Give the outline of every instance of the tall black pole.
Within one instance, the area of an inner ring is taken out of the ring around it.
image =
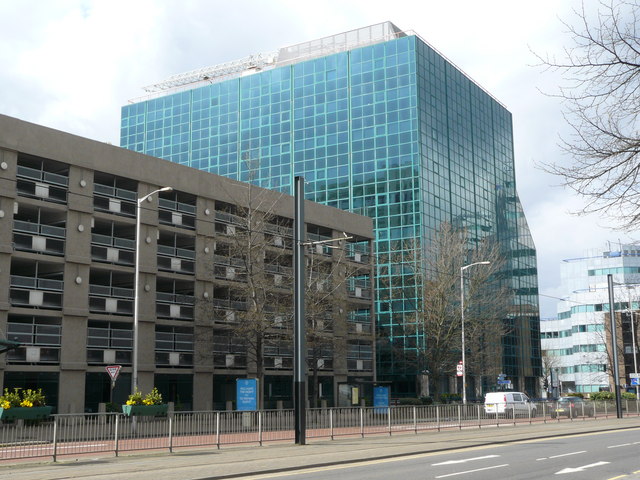
[[[305,243],[304,226],[304,178],[296,176],[294,187],[294,200],[295,204],[294,213],[294,308],[294,399],[295,425],[295,444],[304,446],[306,439],[306,374],[307,370],[306,365],[305,326],[305,293],[304,289],[305,281],[304,262],[305,258],[304,251]]]
[[[611,273],[607,275],[608,282],[610,322],[611,334],[613,369],[614,381],[616,405],[617,418],[622,418],[622,414],[621,395],[619,381],[619,371],[617,345],[617,331],[615,317],[615,307],[614,296],[613,277]]]

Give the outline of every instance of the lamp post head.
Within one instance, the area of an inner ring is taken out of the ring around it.
[[[480,262],[476,262],[460,267],[461,272],[462,272],[468,268],[477,265],[487,265],[492,263],[489,261],[478,261]]]
[[[172,191],[174,189],[171,187],[167,186],[165,187],[164,187],[158,190],[160,192]]]

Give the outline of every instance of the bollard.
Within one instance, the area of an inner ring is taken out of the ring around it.
[[[330,436],[331,440],[334,440],[334,436],[333,419],[333,409],[330,409],[329,412],[329,420],[330,432]]]
[[[168,437],[169,448],[169,452],[173,454],[173,424],[172,419],[173,421],[173,417],[172,415],[168,417],[168,433],[169,439]]]
[[[54,419],[53,440],[53,462],[56,462],[57,458],[57,435],[58,421],[58,417],[54,415]]]
[[[220,449],[220,412],[216,412],[216,441],[217,449]]]
[[[119,442],[118,431],[120,414],[116,414],[115,418],[114,439],[115,456],[118,457],[119,451]]]

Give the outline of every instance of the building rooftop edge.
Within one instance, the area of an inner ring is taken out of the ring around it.
[[[154,185],[170,185],[180,191],[187,192],[195,196],[219,199],[225,201],[235,201],[241,188],[232,188],[231,186],[244,187],[250,184],[233,179],[193,168],[96,140],[91,139],[50,127],[6,115],[0,113],[0,150],[12,151],[70,164],[82,169],[95,170],[117,175],[127,172],[131,180]],[[359,237],[374,239],[373,220],[368,217],[311,201],[305,199],[306,222],[327,225],[325,218],[331,218],[335,226]],[[254,185],[252,187],[268,196],[267,199],[275,205],[286,205],[282,211],[293,210],[293,198],[290,194],[279,192]],[[223,193],[213,197],[209,192],[222,184],[229,185],[228,189],[217,189]],[[73,156],[72,151],[83,151],[85,155],[78,157]],[[128,168],[134,158],[134,165]]]
[[[505,105],[446,56],[414,31],[410,30],[402,30],[389,20],[380,23],[317,39],[280,48],[276,51],[265,53],[252,54],[244,58],[173,75],[163,81],[143,87],[147,94],[128,100],[129,104],[137,103],[170,94],[195,88],[199,84],[204,85],[248,75],[307,60],[408,36],[415,36],[444,59],[499,104],[508,110]],[[345,37],[343,41],[336,43],[336,39]],[[369,36],[364,36],[364,31],[371,32]]]

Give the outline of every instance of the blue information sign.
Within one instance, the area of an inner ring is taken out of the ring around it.
[[[375,413],[386,414],[389,406],[389,387],[383,386],[378,386],[373,388],[374,399],[374,409]]]
[[[253,411],[257,410],[257,379],[237,379],[236,381],[237,393],[237,410],[242,411]]]

